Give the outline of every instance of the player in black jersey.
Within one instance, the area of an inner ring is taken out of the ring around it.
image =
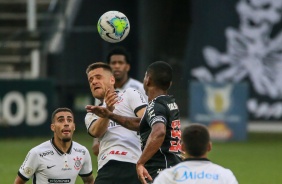
[[[125,117],[117,115],[102,107],[93,106],[88,109],[93,111],[97,116],[110,118],[123,126],[132,130],[140,131],[142,146],[142,154],[139,159],[136,166],[137,171],[140,181],[143,183],[151,182],[163,169],[171,167],[181,162],[180,153],[181,155],[181,146],[180,142],[181,138],[180,121],[179,109],[175,101],[174,97],[167,95],[172,82],[172,69],[170,65],[162,61],[157,61],[148,66],[143,83],[146,94],[148,97],[149,104],[142,119]]]

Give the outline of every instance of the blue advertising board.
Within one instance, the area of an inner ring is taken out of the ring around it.
[[[208,82],[203,83],[194,81],[190,83],[189,113],[191,122],[194,123],[200,123],[205,125],[208,127],[212,140],[224,141],[235,140],[241,141],[242,140],[246,140],[247,136],[247,129],[248,113],[246,104],[248,96],[248,85],[245,83],[214,83],[216,82],[206,83]]]
[[[0,137],[32,136],[45,135],[50,135],[51,132],[50,127],[50,117],[53,110],[53,99],[55,88],[53,82],[49,80],[0,80]]]

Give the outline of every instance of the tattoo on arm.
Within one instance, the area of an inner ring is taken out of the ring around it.
[[[109,116],[109,118],[118,123],[126,128],[127,128],[134,131],[139,131],[139,123],[141,119],[142,118],[121,116],[113,113]]]

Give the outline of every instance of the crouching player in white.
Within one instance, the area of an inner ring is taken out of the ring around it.
[[[187,158],[182,162],[171,168],[166,169],[159,174],[155,180],[153,184],[175,184],[179,183],[184,184],[238,184],[237,180],[233,174],[230,170],[218,165],[213,163],[207,159],[207,154],[211,149],[212,145],[210,139],[209,133],[206,127],[202,125],[198,124],[192,124],[184,129],[182,133],[182,150],[186,152]]]
[[[92,164],[90,155],[88,151],[85,147],[81,145],[76,142],[72,141],[72,137],[75,129],[74,117],[72,111],[67,108],[58,108],[53,112],[52,117],[51,129],[54,133],[54,137],[50,140],[43,143],[37,146],[30,150],[25,159],[19,170],[16,178],[14,184],[23,184],[27,182],[30,178],[33,178],[33,184],[38,183],[40,184],[61,183],[75,184],[76,179],[79,174],[85,184],[94,184],[94,178],[92,174]]]

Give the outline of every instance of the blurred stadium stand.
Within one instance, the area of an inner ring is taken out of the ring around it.
[[[180,108],[182,117],[187,123],[188,109],[188,80],[187,76],[189,71],[190,63],[184,60],[188,45],[189,31],[191,23],[191,1],[181,0],[176,2],[169,0],[158,0],[152,1],[148,0],[136,1],[121,0],[117,1],[109,0],[0,0],[0,79],[35,79],[46,78],[55,80],[56,93],[53,107],[64,106],[74,109],[77,120],[82,121],[85,114],[84,105],[93,101],[86,78],[85,69],[92,62],[105,60],[107,51],[113,46],[122,45],[128,48],[132,55],[132,59],[130,75],[142,81],[146,67],[153,61],[162,60],[169,62],[175,71],[173,86],[170,92],[175,96]],[[126,14],[130,21],[131,29],[127,38],[122,43],[112,44],[102,41],[97,32],[96,25],[99,18],[103,13],[110,10],[117,10]],[[249,130],[259,130],[252,126]],[[81,127],[84,127],[84,123],[80,122]]]

